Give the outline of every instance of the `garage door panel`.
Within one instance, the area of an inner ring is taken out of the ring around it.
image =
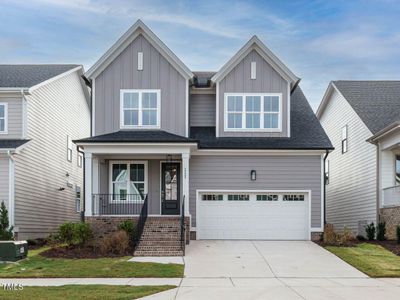
[[[201,195],[199,200],[197,217],[198,221],[197,232],[199,239],[257,239],[290,240],[305,240],[309,239],[309,223],[308,196],[303,194],[303,201],[296,200],[283,201],[283,194],[279,195],[278,201],[257,201],[257,193],[250,193],[250,200],[232,201],[228,201],[227,193],[223,195],[223,200],[215,201],[203,201]],[[247,194],[245,193],[235,192],[238,194]]]

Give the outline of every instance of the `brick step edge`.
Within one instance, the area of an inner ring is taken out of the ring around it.
[[[152,256],[156,257],[171,256],[183,256],[183,251],[175,251],[171,252],[159,251],[161,252],[155,251],[135,251],[135,252],[133,256],[139,257],[137,256]]]

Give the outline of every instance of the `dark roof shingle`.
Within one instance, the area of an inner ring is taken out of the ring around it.
[[[29,141],[30,140],[24,139],[0,139],[0,149],[15,149],[23,145]]]
[[[395,122],[400,120],[400,81],[333,81],[333,83],[345,98],[372,133],[374,134]]]
[[[79,66],[75,64],[43,64],[39,65],[0,65],[0,88],[29,88],[49,79]]]

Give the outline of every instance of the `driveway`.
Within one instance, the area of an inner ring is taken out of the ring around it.
[[[177,289],[172,290],[144,298],[145,299],[172,300],[196,299],[218,300],[227,299],[231,300],[278,299],[316,299],[320,300],[329,299],[349,299],[354,300],[377,299],[400,299],[400,279],[373,279],[360,272],[321,247],[311,242],[295,241],[192,241],[188,247],[185,258],[185,276]]]

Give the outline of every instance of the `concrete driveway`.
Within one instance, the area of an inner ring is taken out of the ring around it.
[[[154,295],[144,299],[174,300],[189,299],[193,300],[200,299],[214,300],[227,299],[231,300],[238,299],[244,300],[263,299],[352,299],[380,299],[400,299],[400,279],[373,279],[360,272],[321,247],[311,242],[293,241],[192,241],[188,247],[185,258],[185,276],[177,289]]]

